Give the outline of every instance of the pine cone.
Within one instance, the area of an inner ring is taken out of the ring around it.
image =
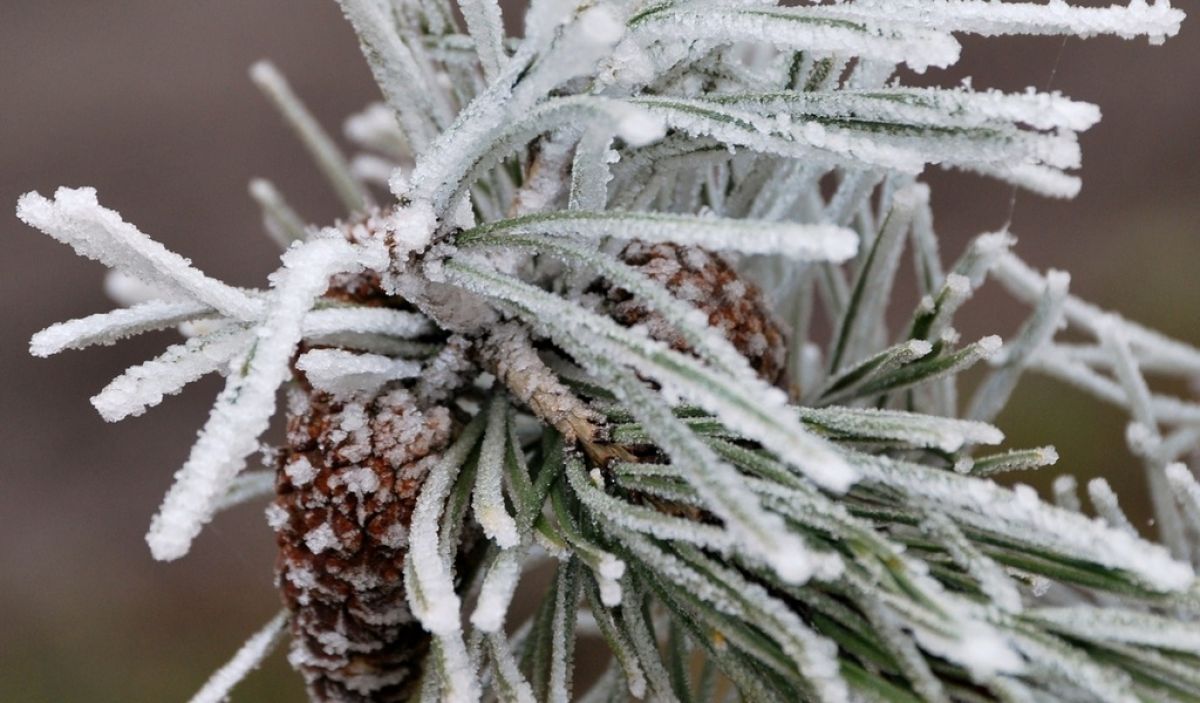
[[[322,392],[295,387],[289,397],[288,447],[280,456],[276,499],[268,513],[278,541],[277,584],[292,615],[291,664],[304,675],[312,700],[322,702],[404,701],[409,697],[428,644],[428,635],[408,610],[402,576],[411,514],[425,475],[451,441],[456,426],[445,406],[420,407],[411,391],[393,388],[366,400],[337,401]]]
[[[412,513],[425,476],[451,442],[458,428],[448,407],[438,404],[445,396],[421,387],[412,389],[387,387],[372,396],[339,399],[310,387],[300,371],[294,371],[295,383],[288,396],[287,446],[278,454],[277,497],[267,513],[279,546],[275,581],[291,614],[292,641],[289,661],[304,677],[311,700],[318,703],[351,703],[408,701],[430,643],[428,634],[409,611],[403,576]],[[333,277],[326,298],[359,305],[408,307],[402,299],[384,293],[378,273],[364,272]],[[340,225],[348,240],[359,241],[377,231],[383,213],[376,212]],[[450,365],[465,353],[460,339],[450,339],[439,359]],[[454,366],[436,377],[462,372]]]
[[[783,383],[786,355],[786,341],[782,327],[770,310],[759,288],[743,278],[724,258],[698,247],[684,247],[672,244],[650,244],[633,240],[619,255],[624,261],[665,286],[675,296],[692,304],[708,314],[710,325],[723,331],[729,340],[748,360],[760,377],[772,384]],[[623,289],[611,288],[607,292],[612,316],[623,325],[645,325],[652,337],[668,343],[678,351],[688,351],[688,346],[670,324]]]

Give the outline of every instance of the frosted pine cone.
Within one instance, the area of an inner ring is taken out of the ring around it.
[[[691,303],[707,314],[710,325],[723,331],[729,340],[748,360],[761,377],[770,383],[780,383],[785,369],[786,342],[782,327],[768,307],[759,288],[745,279],[722,257],[698,247],[684,247],[672,244],[650,244],[634,240],[619,254],[624,261],[665,286],[676,297]],[[679,351],[687,351],[687,344],[659,314],[647,308],[626,291],[614,288],[608,290],[612,316],[624,325],[644,324],[653,337],[670,344]]]
[[[409,610],[403,576],[412,511],[427,472],[451,442],[456,426],[448,408],[439,404],[433,394],[396,387],[343,399],[310,387],[299,371],[289,395],[287,445],[278,458],[277,495],[268,515],[279,545],[276,583],[291,614],[292,640],[289,662],[304,676],[311,700],[321,703],[355,703],[408,700],[430,640]],[[359,273],[335,276],[325,297],[356,305],[406,307],[402,300],[384,293],[377,273]],[[340,226],[350,241],[361,241],[377,230],[382,213],[373,213]],[[455,343],[446,349],[462,352]]]
[[[397,388],[364,400],[338,401],[321,392],[296,387],[289,397],[288,447],[280,456],[276,499],[268,514],[280,547],[276,582],[292,615],[292,645],[289,661],[304,675],[312,700],[323,702],[401,701],[408,697],[428,645],[428,636],[408,610],[402,577],[411,515],[425,475],[452,439],[455,424],[446,406],[419,407],[412,392]]]

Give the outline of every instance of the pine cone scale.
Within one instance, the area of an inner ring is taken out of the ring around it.
[[[297,387],[292,392],[287,446],[278,459],[277,496],[269,515],[278,540],[277,585],[292,616],[293,641],[289,659],[305,678],[311,699],[322,702],[398,701],[407,699],[428,646],[428,635],[408,610],[402,575],[412,511],[425,474],[451,440],[455,429],[447,407],[420,407],[412,393],[404,390],[385,391],[370,399],[338,400],[316,390]]]
[[[708,315],[708,325],[723,332],[732,345],[744,356],[760,377],[772,384],[783,383],[786,357],[786,339],[783,327],[770,309],[760,289],[752,282],[745,280],[730,263],[720,256],[701,248],[661,243],[653,244],[633,240],[619,255],[623,261],[663,286],[676,297],[695,306]],[[610,288],[607,292],[613,318],[625,326],[643,325],[653,337],[669,344],[678,351],[690,351],[689,345],[661,315],[622,289]]]

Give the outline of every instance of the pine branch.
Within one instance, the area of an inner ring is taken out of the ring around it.
[[[1164,0],[1103,7],[965,0],[851,0],[791,7],[683,2],[530,3],[521,38],[505,37],[498,4],[490,0],[342,1],[385,100],[348,118],[343,131],[361,152],[347,157],[266,63],[252,70],[346,206],[349,219],[334,227],[311,227],[266,180],[251,183],[267,234],[286,250],[267,290],[242,290],[206,276],[101,205],[88,188],[20,198],[20,219],[116,271],[111,288],[126,307],[49,327],[30,341],[38,357],[177,326],[187,339],[123,373],[92,400],[106,420],[139,414],[208,372],[225,373],[227,384],[147,535],[156,558],[178,559],[219,510],[276,493],[266,512],[281,547],[278,581],[286,608],[198,693],[196,701],[223,698],[288,628],[292,655],[314,701],[418,700],[475,701],[664,700],[899,701],[1200,700],[1199,489],[1195,479],[1200,402],[1165,393],[1147,375],[1184,379],[1200,375],[1200,351],[1073,297],[1061,272],[1040,273],[1017,257],[1009,232],[980,234],[952,266],[943,265],[927,187],[916,179],[929,164],[982,173],[1050,196],[1078,191],[1079,134],[1099,120],[1099,108],[1049,93],[902,86],[897,69],[951,65],[959,56],[958,34],[1170,37],[1183,17]],[[1163,546],[1140,537],[1104,478],[1086,485],[1097,519],[1084,516],[1075,478],[1059,475],[1051,505],[1026,486],[1002,487],[991,476],[1056,465],[1055,448],[1001,447],[1003,431],[992,424],[1027,371],[1057,378],[1130,413],[1129,448],[1145,469]],[[1033,311],[1016,336],[962,343],[954,325],[974,293],[994,280]],[[585,628],[605,640],[613,661],[589,691],[575,683],[574,649]],[[276,391],[286,384],[289,433],[266,469],[244,470],[276,410]],[[993,367],[960,416],[960,374],[984,359]],[[898,301],[909,245],[919,301]],[[521,578],[545,559],[555,575],[543,592]],[[889,329],[896,305],[913,305],[903,329]],[[511,614],[519,599],[539,604],[524,623]],[[365,182],[388,188],[389,203],[377,208]]]

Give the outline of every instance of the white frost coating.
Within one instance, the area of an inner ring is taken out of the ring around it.
[[[215,672],[198,692],[190,699],[188,703],[221,703],[227,699],[232,689],[265,659],[281,641],[287,621],[287,611],[282,611],[269,621],[266,625],[247,640],[230,661]]]
[[[832,703],[850,700],[846,683],[841,676],[837,659],[837,647],[829,640],[812,631],[793,608],[774,596],[762,586],[743,577],[741,572],[711,560],[705,560],[702,570],[693,566],[694,555],[686,561],[662,550],[638,535],[625,535],[623,540],[631,551],[654,566],[656,574],[690,591],[692,595],[707,601],[719,610],[756,626],[777,641],[783,651],[795,664],[805,678],[817,691],[818,699]]]
[[[650,631],[644,618],[639,616],[646,595],[639,589],[634,588],[636,582],[631,582],[624,590],[622,612],[630,615],[622,618],[621,638],[628,643],[632,659],[640,669],[639,674],[643,677],[651,692],[668,692],[672,691],[669,677],[660,655],[656,636]],[[642,560],[654,565],[657,573],[674,577],[676,573],[658,568],[663,562],[655,557],[661,553],[655,546],[635,535],[624,536],[622,541],[629,541],[631,547],[642,546],[647,548]],[[711,594],[715,589],[709,588],[692,591],[702,598],[705,593]],[[602,616],[594,611],[599,625]]]
[[[1102,519],[1112,527],[1136,536],[1137,532],[1124,513],[1119,504],[1118,498],[1106,480],[1102,478],[1096,478],[1088,482],[1087,491],[1091,502]]]
[[[603,6],[594,5],[583,11],[578,20],[578,30],[592,42],[607,45],[615,44],[624,33],[625,29],[621,21],[613,15],[611,10]]]
[[[643,13],[632,25],[637,36],[659,40],[668,38],[682,41],[713,40],[725,43],[750,42],[771,44],[781,49],[794,49],[819,53],[846,54],[904,64],[919,72],[931,66],[944,68],[958,60],[960,46],[949,34],[912,26],[883,28],[841,22],[846,4],[833,7],[823,7],[710,6],[694,9],[689,6],[667,6],[659,11]]]
[[[287,524],[290,518],[288,512],[281,506],[277,503],[271,501],[264,510],[264,516],[269,527],[274,531],[278,532]]]
[[[540,235],[523,235],[518,238],[510,236],[491,240],[496,246],[517,245],[561,257],[571,266],[584,266],[605,277],[612,283],[628,291],[658,313],[674,328],[670,333],[678,333],[693,351],[708,362],[734,376],[756,382],[757,375],[750,367],[745,357],[732,344],[724,334],[714,334],[708,322],[708,315],[698,309],[694,305],[675,296],[660,283],[612,255],[597,251],[591,247],[560,237],[547,237]]]
[[[458,5],[463,14],[469,32],[473,40],[486,80],[491,81],[497,78],[507,58],[502,45],[505,32],[501,15],[501,9],[496,0],[459,0]]]
[[[449,564],[443,557],[439,531],[446,500],[464,463],[478,441],[483,430],[482,418],[478,418],[465,428],[459,438],[430,470],[423,484],[414,509],[409,532],[409,553],[406,561],[405,584],[412,612],[426,629],[437,638],[441,647],[442,666],[446,667],[440,678],[447,700],[472,701],[479,699],[480,694],[475,674],[463,640],[460,619],[461,600],[456,591]]]
[[[598,603],[595,591],[585,584],[584,591],[594,623],[609,644],[615,663],[623,672],[628,691],[637,699],[645,698],[647,683],[638,655],[622,628],[618,625],[610,608],[620,605],[624,598],[610,606]],[[585,695],[585,700],[593,697]]]
[[[998,444],[1004,439],[1003,433],[994,426],[984,423],[902,411],[867,408],[834,407],[816,408],[801,407],[800,416],[805,422],[854,436],[875,439],[888,439],[916,446],[932,447],[948,452],[958,451],[965,443]]]
[[[469,357],[471,344],[466,338],[459,336],[451,336],[434,357],[427,361],[415,390],[418,399],[426,404],[442,403],[456,389],[468,382],[476,369]]]
[[[111,270],[106,273],[103,285],[104,292],[111,299],[119,304],[127,307],[158,300],[167,300],[171,298],[170,292],[158,286],[147,284],[138,279],[119,271]]]
[[[621,603],[623,596],[623,590],[619,581],[606,578],[599,578],[597,582],[599,589],[600,603],[609,608],[617,607]]]
[[[370,467],[360,466],[343,471],[338,478],[348,491],[360,497],[376,492],[380,486],[379,476]]]
[[[432,331],[434,326],[425,316],[418,313],[377,307],[343,307],[310,311],[304,321],[304,334],[308,337],[313,337],[348,333],[365,334],[377,334],[407,339],[415,338]]]
[[[389,244],[392,248],[391,257],[395,260],[403,261],[408,254],[421,251],[429,245],[438,223],[437,217],[431,203],[425,200],[419,200],[407,206],[398,208],[388,217],[387,226]]]
[[[1154,457],[1160,440],[1157,430],[1153,426],[1149,426],[1140,422],[1134,421],[1128,424],[1126,428],[1125,437],[1128,446],[1134,454],[1143,457]]]
[[[318,238],[289,249],[283,256],[283,268],[272,275],[274,286],[269,315],[256,329],[256,339],[236,373],[231,374],[184,466],[175,474],[175,482],[151,524],[147,539],[155,559],[172,560],[184,555],[201,528],[212,516],[213,506],[245,464],[245,458],[257,449],[257,439],[267,428],[275,409],[276,388],[288,377],[290,359],[301,336],[303,318],[316,298],[326,290],[330,274],[341,271],[350,271],[363,264],[367,251],[355,247],[340,238]],[[369,263],[382,266],[377,251]]]
[[[937,308],[932,319],[929,324],[929,331],[925,338],[932,339],[939,338],[950,325],[953,316],[965,301],[972,296],[974,289],[969,278],[959,273],[948,273],[945,278],[942,288],[938,293]]]
[[[570,170],[568,210],[601,210],[606,207],[608,198],[608,185],[612,178],[610,164],[619,162],[620,156],[612,148],[614,127],[601,121],[584,130],[575,147]],[[521,197],[522,211],[516,212],[510,207],[511,214],[520,215],[543,211],[562,190],[560,175],[545,173],[545,169],[540,168],[536,171],[538,176],[554,183],[549,189],[538,188],[535,194],[545,193],[551,199],[537,198],[545,201],[530,208],[524,208],[529,199]],[[524,196],[526,188],[522,187],[519,195]]]
[[[838,402],[858,395],[862,387],[891,373],[901,367],[917,361],[931,353],[933,346],[927,340],[911,339],[887,348],[844,370],[826,381],[823,387],[819,387],[815,395],[824,402]]]
[[[502,221],[484,226],[465,236],[503,236],[507,234],[531,233],[558,236],[576,235],[591,239],[610,237],[639,240],[652,243],[667,242],[688,246],[698,246],[719,251],[734,251],[744,254],[776,254],[800,261],[827,261],[839,263],[852,257],[858,249],[858,235],[850,229],[832,225],[788,223],[637,212],[573,212],[562,211]]]
[[[358,35],[364,55],[371,67],[375,80],[388,104],[395,112],[404,132],[406,141],[419,151],[425,147],[440,127],[450,123],[451,116],[447,96],[436,84],[437,80],[428,63],[422,63],[400,34],[394,20],[394,6],[385,0],[339,0],[342,10]]]
[[[1077,150],[1071,150],[1071,136],[1023,136],[1001,140],[989,138],[971,140],[924,137],[918,140],[880,134],[857,128],[852,123],[826,126],[816,121],[790,122],[779,118],[727,107],[715,100],[652,96],[641,96],[627,100],[661,116],[669,126],[698,140],[711,138],[733,147],[745,147],[753,151],[776,155],[817,165],[858,168],[866,164],[917,176],[928,163],[958,163],[960,158],[969,158],[968,163],[1016,158],[1022,160],[1036,156],[1071,163],[1077,160]],[[963,150],[964,140],[973,146],[970,151]]]
[[[977,580],[983,593],[999,607],[1008,612],[1019,612],[1022,608],[1021,596],[1015,584],[1000,565],[979,551],[948,518],[935,511],[928,511],[925,516],[925,527],[939,539],[950,554],[952,559]]]
[[[686,480],[696,489],[707,505],[726,525],[716,536],[729,538],[730,547],[739,547],[769,565],[787,583],[804,583],[817,571],[821,560],[798,535],[789,532],[780,517],[763,509],[759,500],[749,489],[740,473],[720,458],[673,415],[664,401],[650,392],[636,376],[623,370],[610,372],[614,390],[647,429],[654,440],[675,462],[691,467]],[[621,503],[600,490],[584,491],[583,482],[575,479],[568,461],[568,477],[583,501],[583,494],[590,493],[594,506],[613,505],[600,519],[610,519],[624,527],[636,529],[637,521],[631,518],[638,513],[648,514],[655,511],[626,506],[620,510]],[[665,532],[664,525],[675,525],[677,519],[650,518],[646,522],[650,528]],[[699,524],[675,538],[693,542],[700,535]]]
[[[524,34],[531,44],[543,44],[550,39],[551,33],[569,20],[571,12],[578,7],[578,3],[573,0],[533,0],[524,15]]]
[[[27,193],[18,200],[17,215],[25,223],[72,247],[78,254],[125,273],[141,281],[206,304],[236,319],[253,320],[262,315],[261,301],[238,289],[211,278],[194,268],[189,260],[169,250],[120,218],[120,214],[99,205],[94,188],[64,188],[57,189],[53,201],[33,192]]]
[[[1116,316],[1108,316],[1101,319],[1094,330],[1103,348],[1108,351],[1113,363],[1113,372],[1125,393],[1130,413],[1134,420],[1152,433],[1154,442],[1158,441],[1158,429],[1150,390],[1139,368],[1129,343],[1129,339]]]
[[[1052,446],[1043,446],[1038,448],[1014,450],[975,459],[963,458],[954,467],[957,472],[980,476],[988,476],[1007,471],[1030,470],[1056,464],[1059,458],[1056,448]]]
[[[682,396],[714,413],[732,430],[756,440],[830,491],[843,492],[856,480],[856,474],[829,444],[806,431],[790,409],[785,395],[762,382],[730,377],[712,370],[690,357],[670,350],[637,330],[622,327],[609,318],[590,313],[558,297],[501,275],[473,268],[461,261],[451,260],[445,264],[445,274],[467,288],[488,297],[507,300],[519,306],[529,321],[546,329],[561,344],[587,359],[608,359],[633,368],[655,379],[671,392]],[[579,335],[587,335],[589,349],[578,348]]]
[[[1137,703],[1142,699],[1133,692],[1130,679],[1126,672],[1101,665],[1077,649],[1050,638],[1032,637],[1010,630],[1015,644],[1030,662],[1036,663],[1037,668],[1060,681],[1069,682],[1069,690],[1079,693],[1083,700],[1100,701],[1107,703]]]
[[[1094,126],[1100,119],[1099,108],[1091,104],[1070,100],[1057,93],[1043,93],[1028,89],[1023,93],[1006,94],[996,90],[978,91],[961,89],[905,88],[815,91],[720,96],[720,103],[757,111],[801,113],[806,116],[849,118],[886,123],[923,125],[964,128],[1026,124],[1037,130],[1065,129],[1080,132]]]
[[[154,300],[115,310],[55,324],[33,335],[30,342],[30,354],[39,357],[46,357],[68,349],[80,349],[94,345],[110,345],[124,338],[147,332],[169,328],[191,320],[213,315],[213,309],[204,303],[189,301],[170,301]]]
[[[182,344],[173,345],[156,358],[128,369],[112,381],[98,394],[91,399],[92,404],[106,421],[115,422],[131,416],[142,415],[147,408],[160,404],[165,396],[176,394],[187,384],[228,365],[232,359],[245,351],[252,337],[249,331],[239,326],[227,326],[208,334],[192,337]]]
[[[1058,342],[1049,346],[1047,353],[1071,361],[1080,362],[1098,369],[1112,369],[1113,360],[1109,352],[1097,344]],[[1186,366],[1180,366],[1171,358],[1158,355],[1155,349],[1141,348],[1134,348],[1139,368],[1149,374],[1176,374],[1186,376],[1193,374]]]
[[[904,677],[910,681],[913,689],[926,703],[951,703],[943,684],[932,672],[929,664],[916,645],[915,637],[910,637],[902,628],[903,622],[891,611],[870,597],[860,597],[857,602],[866,616],[876,638],[880,645],[890,652]]]
[[[1046,132],[1019,128],[1019,123],[971,115],[969,108],[950,106],[945,109],[955,116],[948,118],[926,107],[923,112],[914,107],[915,97],[864,98],[844,104],[838,94],[802,93],[800,98],[788,93],[748,94],[687,100],[637,97],[634,102],[662,109],[674,126],[697,136],[707,134],[757,150],[802,158],[805,149],[827,161],[856,162],[917,174],[923,164],[937,164],[981,172],[1039,190],[1053,189],[1052,176],[1041,177],[1039,173],[1059,174],[1059,170],[1079,167],[1080,152],[1075,131],[1060,128]],[[1089,116],[1070,114],[1062,119],[1085,125]],[[856,193],[848,202],[861,203],[863,194]]]
[[[324,522],[310,530],[303,537],[306,547],[314,554],[319,554],[328,549],[333,549],[340,546],[340,541],[328,522]]]
[[[575,639],[576,621],[578,614],[578,561],[571,561],[561,565],[558,570],[556,586],[554,590],[555,602],[549,635],[550,639],[549,670],[546,703],[570,703],[573,673],[573,656]]]
[[[1047,3],[1019,2],[992,2],[981,0],[868,0],[842,6],[848,16],[896,22],[913,23],[946,31],[965,32],[988,36],[1012,34],[1035,35],[1070,35],[1082,37],[1109,34],[1128,39],[1144,35],[1154,44],[1178,33],[1185,13],[1171,7],[1169,0],[1155,0],[1152,5],[1142,0],[1131,0],[1124,6],[1115,4],[1105,7],[1088,7],[1072,6],[1061,0],[1051,0]]]
[[[506,550],[501,552],[488,570],[480,590],[475,609],[470,618],[470,622],[481,631],[487,633],[502,632],[505,618],[521,574],[521,553],[517,550]]]
[[[1194,534],[1200,534],[1200,487],[1190,469],[1183,463],[1176,462],[1167,465],[1164,470],[1166,480],[1175,493],[1175,498],[1181,509],[1182,516],[1186,519]]]
[[[602,484],[597,486],[595,479],[597,475],[589,474],[588,479],[583,478],[578,462],[567,462],[566,475],[580,502],[594,514],[598,520],[629,530],[651,535],[659,539],[686,542],[727,554],[736,543],[736,537],[729,530],[663,514],[655,509],[627,503],[604,492]],[[697,483],[697,477],[692,476],[692,482]],[[796,555],[802,558],[803,554]]]
[[[620,12],[616,4],[608,5],[594,5],[586,9],[572,22],[563,27],[549,50],[542,55],[528,74],[521,81],[515,93],[515,105],[525,105],[542,98],[554,88],[574,78],[591,74],[599,63],[608,56],[625,31],[624,23],[614,12]]]
[[[626,563],[609,553],[605,553],[601,558],[597,573],[603,578],[618,581],[622,578],[626,569]]]
[[[958,637],[950,640],[934,635],[932,631],[922,628],[915,633],[921,644],[932,652],[963,665],[975,680],[985,680],[999,673],[1019,673],[1028,666],[1003,632],[979,620],[969,620],[959,627]]]
[[[617,121],[615,133],[619,137],[631,147],[640,148],[654,143],[662,139],[666,132],[667,126],[665,120],[649,111],[630,105],[613,106]]]
[[[308,381],[317,389],[343,398],[362,393],[373,393],[390,381],[420,376],[421,363],[404,359],[396,359],[375,354],[363,354],[337,349],[315,349],[303,353],[296,362],[296,368],[304,373]]]
[[[518,529],[515,521],[506,508],[503,493],[503,482],[505,455],[507,447],[507,422],[508,404],[503,395],[497,395],[489,408],[486,428],[480,451],[472,507],[475,515],[486,535],[504,549],[515,547],[519,541]]]
[[[492,633],[485,636],[484,641],[489,650],[488,659],[492,665],[499,691],[496,698],[505,703],[537,703],[532,688],[519,669],[506,635],[502,633]]]
[[[857,454],[848,454],[847,458],[862,471],[864,481],[888,486],[950,515],[959,523],[981,530],[1011,535],[1023,542],[1092,561],[1103,566],[1128,572],[1151,589],[1172,593],[1187,588],[1195,577],[1190,566],[1174,560],[1164,548],[1076,513],[1042,503],[1029,490],[1008,490],[991,481],[967,477],[911,463]]]
[[[1156,647],[1200,656],[1200,631],[1193,623],[1107,605],[1103,607],[1078,606],[1070,607],[1042,608],[1026,612],[1029,617],[1058,631],[1102,642],[1121,642]]]
[[[284,471],[294,485],[300,487],[306,485],[316,477],[318,471],[313,466],[306,456],[302,455],[296,459],[284,466]]]
[[[972,171],[1003,180],[1042,196],[1068,200],[1077,197],[1082,187],[1082,180],[1077,176],[1065,173],[1057,169],[1038,164],[1023,163],[1006,165],[985,165],[981,164],[969,165],[956,165],[963,170]]]

